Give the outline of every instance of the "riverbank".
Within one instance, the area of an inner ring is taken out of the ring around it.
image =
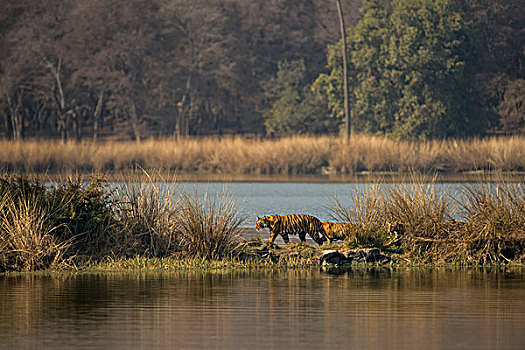
[[[324,261],[320,258],[332,249],[342,254],[334,264],[373,263],[403,264],[412,266],[525,264],[525,189],[519,184],[503,183],[485,183],[464,187],[462,204],[458,207],[458,199],[435,189],[436,183],[417,182],[384,186],[370,183],[344,201],[334,197],[331,216],[338,222],[354,222],[356,230],[345,233],[342,243],[318,246],[310,240],[302,245],[292,236],[293,244],[282,246],[267,241],[268,233],[258,233],[246,228],[247,222],[228,193],[191,195],[176,186],[167,186],[151,177],[148,182],[126,182],[111,185],[96,177],[87,182],[70,180],[50,183],[7,175],[0,180],[0,271],[30,271],[96,268],[105,269],[163,268],[254,267],[293,267],[316,266]],[[367,259],[368,249],[378,249],[381,259]],[[364,254],[364,260],[355,258]]]
[[[0,165],[9,173],[44,174],[55,176],[98,172],[109,173],[115,181],[129,176],[130,172],[139,169],[160,171],[166,179],[218,181],[230,180],[241,181],[358,181],[366,178],[398,181],[410,173],[435,174],[447,181],[485,181],[496,175],[510,180],[521,181],[525,170],[525,137],[505,137],[462,140],[409,141],[397,141],[383,137],[366,135],[354,135],[349,144],[336,137],[296,137],[276,139],[264,139],[233,137],[215,138],[194,138],[175,140],[147,140],[139,142],[121,141],[88,142],[63,142],[46,140],[0,141]]]

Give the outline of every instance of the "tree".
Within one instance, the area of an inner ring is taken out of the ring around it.
[[[264,86],[266,96],[269,102],[270,107],[264,114],[265,123],[267,134],[279,136],[287,135],[330,132],[334,130],[335,124],[333,119],[325,117],[325,104],[309,89],[309,83],[306,78],[306,69],[303,60],[289,61],[284,60],[279,63],[277,76],[269,80]]]
[[[385,133],[407,139],[458,136],[483,132],[488,127],[487,116],[481,113],[480,105],[476,100],[476,90],[470,68],[468,33],[461,13],[454,9],[450,0],[433,1],[429,0],[393,0],[391,9],[375,0],[366,0],[362,8],[363,19],[350,29],[349,41],[352,75],[355,79],[352,84],[356,119],[354,126],[361,131]],[[338,114],[341,110],[341,100],[337,94],[340,72],[336,65],[340,59],[333,56],[338,54],[331,48],[328,59],[332,71],[330,75],[321,75],[316,84],[317,89],[329,94],[332,109]]]
[[[344,18],[342,9],[341,0],[336,0],[336,4],[340,26],[342,47],[341,51],[343,66],[343,81],[344,103],[344,108],[345,120],[344,124],[345,134],[345,140],[347,143],[350,139],[350,112],[349,99],[348,66],[347,59],[346,32]]]
[[[523,133],[525,130],[525,79],[517,79],[507,83],[505,90],[503,94],[503,98],[498,106],[498,111],[502,117],[502,123],[505,131],[515,133]]]

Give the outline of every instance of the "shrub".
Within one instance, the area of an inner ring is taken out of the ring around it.
[[[57,267],[66,263],[65,256],[70,250],[71,242],[58,239],[53,233],[63,226],[52,219],[49,206],[37,193],[22,192],[17,196],[12,193],[4,193],[1,198],[0,207],[0,271],[13,270],[26,271]]]
[[[179,226],[182,247],[191,256],[209,259],[219,259],[230,254],[232,251],[234,242],[240,231],[239,228],[244,219],[239,217],[232,199],[227,193],[210,198],[206,194],[203,199],[199,199],[197,192],[194,197],[184,193],[181,198],[181,204]]]
[[[130,256],[141,255],[149,257],[161,257],[169,255],[177,248],[177,227],[179,204],[179,197],[172,192],[167,185],[154,181],[150,177],[150,182],[132,183],[127,182],[118,186],[114,193],[113,201],[115,202],[115,217],[118,223],[118,230],[115,234],[116,247],[118,255]]]

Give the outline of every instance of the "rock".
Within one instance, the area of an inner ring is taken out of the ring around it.
[[[325,251],[323,255],[319,258],[319,263],[322,265],[339,265],[344,264],[347,260],[346,256],[340,252],[335,250],[328,250],[330,251]]]
[[[383,256],[381,253],[380,249],[376,248],[368,248],[362,250],[365,252],[366,258],[365,256],[366,262],[378,262],[381,258]]]
[[[348,251],[340,252],[336,250],[331,250],[325,251],[323,255],[319,259],[319,263],[324,266],[335,265],[339,266],[344,265],[354,264],[371,263],[386,264],[391,262],[391,258],[382,254],[379,248],[365,248],[354,251]]]

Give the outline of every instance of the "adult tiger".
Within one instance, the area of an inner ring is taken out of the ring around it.
[[[361,228],[361,226],[357,224],[352,223],[330,222],[322,222],[322,224],[329,242],[336,240],[354,240],[356,237],[358,232]]]
[[[258,218],[255,227],[258,231],[261,228],[269,228],[270,232],[270,241],[274,242],[278,234],[281,235],[285,243],[289,244],[289,234],[295,235],[298,234],[301,242],[306,242],[306,233],[319,245],[328,240],[320,220],[313,216],[304,214],[295,214],[282,216],[276,214]]]

